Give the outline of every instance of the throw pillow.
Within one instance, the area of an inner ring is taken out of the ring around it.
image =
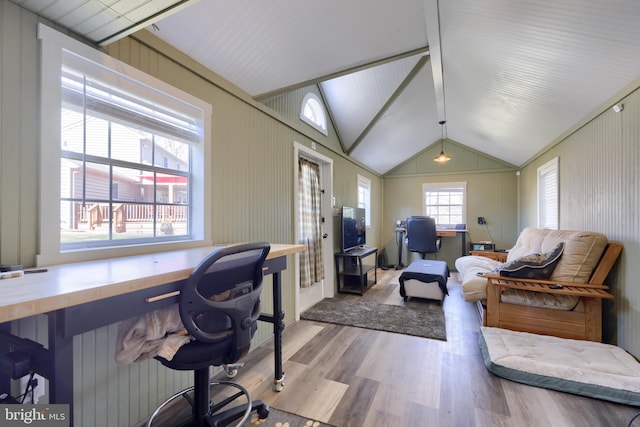
[[[498,267],[493,271],[503,276],[536,279],[549,279],[557,264],[564,249],[564,243],[560,242],[554,250],[544,254],[533,254],[522,257]]]

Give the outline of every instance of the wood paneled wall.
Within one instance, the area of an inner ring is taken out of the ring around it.
[[[502,171],[472,172],[463,172],[444,174],[417,172],[412,174],[408,173],[386,177],[384,181],[384,194],[383,215],[385,219],[382,237],[389,261],[394,263],[397,258],[397,239],[394,231],[397,220],[403,220],[412,215],[423,215],[422,183],[467,182],[467,202],[466,221],[469,232],[466,238],[467,242],[491,240],[495,242],[497,248],[506,249],[512,247],[517,238],[517,178],[514,170],[507,168]],[[446,261],[452,271],[456,259],[461,256],[460,237],[444,238],[441,251],[436,258]],[[464,150],[459,150],[449,163],[458,161],[466,163]],[[487,225],[478,225],[477,216],[484,216],[487,221]],[[408,258],[405,246],[403,258],[408,262],[413,258]]]
[[[476,216],[484,216],[499,228],[491,230],[495,240],[506,246],[515,241],[519,221],[521,227],[535,224],[535,168],[555,155],[560,155],[561,228],[597,230],[626,245],[612,286],[616,298],[606,311],[607,336],[640,358],[640,287],[635,283],[640,274],[640,264],[634,261],[640,254],[640,95],[635,91],[624,99],[625,109],[620,113],[605,111],[523,169],[519,185],[512,170],[498,170],[489,159],[460,157],[470,169],[481,169],[483,173],[451,171],[441,174],[423,171],[420,164],[430,165],[430,154],[403,166],[401,172],[383,179],[337,154],[336,147],[318,147],[319,152],[334,159],[334,191],[338,206],[355,203],[355,175],[359,172],[372,179],[373,222],[372,243],[380,247],[393,240],[394,221],[415,213],[415,207],[399,200],[414,195],[423,181],[468,181],[468,192],[474,198],[467,222],[472,225]],[[129,38],[109,47],[109,54],[213,104],[213,239],[222,242],[261,239],[282,243],[293,242],[293,170],[292,141],[309,146],[314,136],[279,118],[185,56],[162,45]],[[37,248],[39,133],[39,61],[36,25],[40,19],[13,3],[4,1],[0,3],[0,262],[34,265]],[[146,417],[163,398],[192,381],[190,374],[169,371],[153,361],[117,367],[113,359],[116,324],[74,338],[76,410],[79,425],[129,426]],[[12,324],[13,331],[46,343],[47,318],[40,316]],[[291,323],[294,305],[294,268],[284,273],[286,321]],[[264,340],[272,333],[268,325],[261,325],[256,341]],[[448,148],[455,160],[457,149],[451,144]],[[482,234],[482,229],[472,230],[473,238]],[[266,294],[263,303],[268,307],[271,302]]]
[[[536,196],[537,168],[554,157],[559,155],[560,197],[560,229],[587,230],[602,232],[611,240],[622,243],[624,247],[619,263],[610,281],[615,299],[610,303],[605,303],[603,340],[619,345],[640,359],[640,287],[637,283],[640,271],[640,218],[640,91],[636,89],[620,100],[614,100],[610,103],[624,102],[624,110],[618,114],[609,107],[522,169],[521,177],[521,226],[536,226]]]
[[[237,88],[152,36],[139,35],[119,41],[105,49],[108,54],[212,104],[213,152],[212,171],[212,233],[215,242],[262,240],[280,243],[293,243],[293,141],[310,146],[317,133],[302,122],[297,124],[253,100]],[[37,247],[39,136],[39,49],[36,33],[38,17],[13,3],[2,1],[0,8],[0,263],[34,266]],[[136,363],[129,366],[117,366],[114,361],[117,324],[74,337],[74,412],[78,425],[87,426],[97,425],[114,426],[132,425],[145,418],[167,397],[191,383],[192,373],[170,371],[154,361]],[[346,185],[339,198],[355,202],[357,172],[372,178],[374,206],[380,206],[381,179],[318,143],[318,152],[337,159],[333,169],[337,176],[353,175],[352,185]],[[285,323],[292,323],[295,311],[295,258],[290,256],[283,276]],[[13,332],[46,344],[47,320],[44,315],[12,323]],[[261,343],[272,335],[272,325],[261,323],[253,344]],[[271,277],[267,277],[262,303],[268,313],[272,304]],[[377,245],[376,231],[381,217],[377,211],[371,239]]]

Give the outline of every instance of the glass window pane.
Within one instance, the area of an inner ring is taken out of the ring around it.
[[[61,201],[60,211],[61,213],[61,243],[75,243],[106,240],[109,240],[109,223],[110,219],[109,204],[103,203],[84,203],[76,201]]]
[[[91,115],[91,111],[87,111],[86,126],[86,154],[107,158],[108,157],[109,141],[109,122]]]
[[[133,202],[152,201],[145,198],[147,194],[153,194],[153,173],[136,169],[113,166],[113,178],[112,189],[117,188],[117,195],[114,190],[112,196],[114,201],[126,201]]]
[[[84,199],[89,200],[103,200],[108,201],[110,197],[111,182],[110,179],[110,169],[108,165],[89,162],[86,162],[86,169],[84,176],[85,181],[84,186],[85,195]],[[82,172],[75,175],[78,182],[74,182],[74,187],[76,188],[76,192],[81,189],[83,184],[82,181],[83,176]]]
[[[61,112],[61,149],[79,153],[83,153],[84,137],[84,130],[83,115],[70,109],[63,108]]]
[[[453,204],[462,205],[463,201],[463,197],[462,193],[453,193],[451,196],[451,204]]]
[[[185,171],[189,171],[189,158],[190,152],[188,144],[175,140],[168,139],[163,137],[155,137],[155,165],[158,166],[171,169]]]
[[[188,211],[188,206],[175,206],[159,205],[157,208],[157,223],[159,224],[158,229],[159,234],[164,235],[188,235],[187,225]]]
[[[114,239],[123,239],[128,238],[133,239],[153,237],[155,226],[154,208],[152,204],[132,203],[114,203],[112,215],[113,219]]]
[[[441,189],[439,184],[435,184],[432,188],[427,188],[428,183],[423,185],[425,201],[425,207],[424,211],[426,215],[434,217],[437,225],[443,225],[448,226],[464,222],[464,187],[459,189],[454,186],[448,188],[443,186]]]
[[[148,144],[152,137],[150,133],[141,131],[141,130],[115,123],[113,123],[111,130],[111,158],[134,163],[144,164],[144,157],[143,155],[145,143]],[[148,145],[146,150],[150,150],[150,145]],[[146,164],[151,164],[150,159]]]

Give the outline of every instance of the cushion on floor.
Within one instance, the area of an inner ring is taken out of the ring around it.
[[[521,383],[634,406],[640,406],[640,364],[629,353],[618,347],[596,342],[567,339],[489,327],[481,327],[480,346],[488,370],[501,377]]]

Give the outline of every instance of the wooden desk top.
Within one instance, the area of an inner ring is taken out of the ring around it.
[[[0,292],[2,296],[0,304],[0,323],[45,313],[55,310],[106,298],[181,280],[188,278],[192,270],[202,259],[216,248],[215,246],[197,248],[67,264],[48,267],[48,272],[29,274],[22,277],[0,280]],[[267,259],[277,258],[306,250],[305,245],[272,244]]]
[[[457,236],[457,234],[461,233],[465,233],[468,231],[465,229],[437,229],[436,231],[436,235],[440,237],[453,237]]]

